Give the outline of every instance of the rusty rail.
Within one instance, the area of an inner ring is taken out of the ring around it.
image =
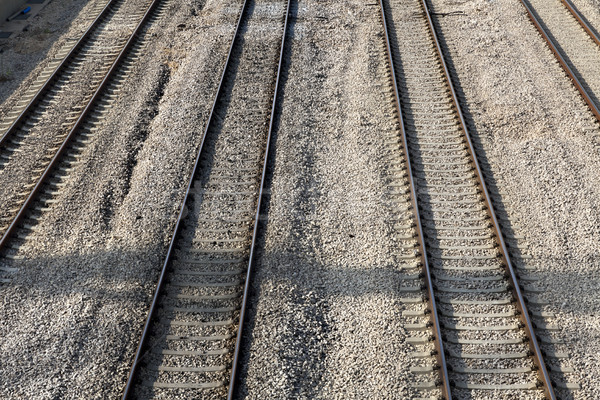
[[[476,178],[483,194],[486,205],[486,210],[492,222],[492,227],[498,242],[506,271],[510,278],[512,292],[515,299],[520,320],[523,323],[534,362],[538,370],[540,380],[547,399],[555,400],[556,398],[550,377],[539,345],[525,300],[521,291],[516,273],[511,261],[501,228],[496,215],[476,154],[467,125],[462,112],[460,103],[455,90],[449,70],[447,66],[444,54],[440,44],[437,32],[434,26],[429,8],[427,4],[427,0],[421,0],[437,49],[446,80],[451,91],[453,102],[459,118],[461,126],[468,144],[468,151],[476,171]]]
[[[577,10],[570,0],[561,0],[562,2],[568,10],[575,18],[596,44],[600,46],[600,39],[597,35],[594,29],[590,26],[586,20]]]
[[[399,91],[394,61],[394,57],[391,46],[385,8],[383,0],[380,0],[380,11],[383,24],[390,71],[392,78],[395,100],[395,104],[399,120],[404,151],[408,172],[408,177],[411,195],[411,202],[414,215],[420,254],[422,258],[422,268],[425,280],[430,313],[430,320],[432,327],[434,338],[435,355],[440,371],[440,375],[442,383],[441,388],[444,399],[451,400],[450,382],[439,320],[438,313],[432,279],[424,237],[423,228],[420,216],[415,184],[413,175],[411,159],[408,147],[408,142]]]

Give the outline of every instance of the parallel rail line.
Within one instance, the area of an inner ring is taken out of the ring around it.
[[[75,41],[69,41],[62,47],[39,75],[37,79],[33,84],[23,95],[17,102],[11,111],[7,112],[0,124],[0,131],[3,132],[0,142],[0,148],[8,141],[10,136],[15,133],[16,129],[25,122],[27,116],[34,114],[36,106],[42,99],[47,92],[54,86],[59,79],[61,72],[67,69],[71,63],[73,58],[79,53],[87,41],[100,25],[104,21],[114,12],[118,0],[110,0],[106,4],[99,12],[97,16],[80,38]]]
[[[543,324],[543,313],[529,311],[523,293],[527,288],[518,278],[529,278],[513,266],[509,248],[506,244],[453,84],[426,0],[388,0],[399,4],[394,6],[380,0],[380,7],[392,84],[401,133],[398,144],[403,148],[415,224],[414,228],[428,305],[425,310],[408,310],[404,315],[418,320],[427,319],[427,323],[410,324],[407,329],[421,333],[431,328],[436,365],[420,365],[412,369],[416,374],[438,374],[441,384],[436,383],[436,378],[416,384],[416,388],[424,390],[439,390],[444,398],[471,396],[473,392],[500,390],[513,395],[524,390],[542,392],[547,399],[556,399],[554,389],[534,327]],[[422,346],[425,351],[416,351],[414,357],[427,360],[432,354],[428,349],[430,338],[416,335],[411,341]],[[401,289],[417,296],[422,288],[418,285]],[[394,12],[405,13],[404,18],[393,19]],[[395,21],[405,24],[396,28]]]
[[[280,80],[291,0],[244,0],[221,78],[176,224],[124,391],[122,399],[153,397],[157,395],[209,398],[233,398],[241,345],[244,317],[253,263],[261,204]],[[265,38],[268,32],[276,32],[274,24],[281,24],[281,40],[278,47]],[[282,10],[281,18],[265,17],[265,10]],[[277,68],[273,67],[274,56],[278,56]]]
[[[597,34],[595,30],[579,12],[575,7],[570,0],[561,0],[562,2],[568,10],[575,18],[582,27],[588,34],[595,43],[600,46],[600,39]]]
[[[530,19],[543,38],[563,69],[583,98],[598,121],[600,121],[600,105],[599,101],[600,91],[600,81],[598,77],[600,61],[600,39],[595,30],[574,6],[570,0],[556,0],[555,4],[548,2],[543,2],[544,9],[536,10],[528,0],[520,0],[525,8]],[[591,50],[595,59],[591,61],[592,66],[587,66],[577,60],[584,52],[581,48],[567,50],[564,46],[568,46],[573,44],[582,46],[586,50]],[[561,19],[560,25],[556,25],[557,29],[549,29],[542,18],[537,14],[542,10],[551,24],[557,18]],[[580,35],[580,31],[576,28],[576,24],[587,33],[587,37]],[[552,12],[548,12],[545,8],[552,8]],[[560,4],[564,5],[564,9],[560,9]],[[561,35],[563,40],[559,42]]]
[[[110,66],[102,81],[76,120],[50,161],[38,171],[41,176],[26,188],[25,199],[19,206],[15,216],[0,238],[0,250],[4,259],[19,259],[23,257],[19,252],[22,243],[35,237],[40,217],[53,206],[64,187],[69,184],[69,177],[84,161],[84,153],[91,141],[98,133],[113,105],[118,99],[136,62],[141,56],[149,40],[148,30],[164,13],[169,0],[153,0],[145,11],[129,38]],[[11,283],[11,275],[19,269],[0,265],[0,283]]]
[[[58,104],[55,98],[65,89],[84,63],[93,60],[96,64],[93,80],[88,84],[88,93],[82,93],[84,102],[79,104],[74,104],[66,115],[62,115],[62,126],[57,132],[44,133],[44,141],[49,144],[44,156],[28,167],[34,175],[30,181],[21,183],[21,191],[9,204],[5,204],[0,226],[0,249],[2,249],[19,226],[22,219],[52,170],[57,165],[65,151],[89,118],[99,98],[111,84],[124,60],[138,41],[137,37],[152,17],[161,0],[148,0],[143,3],[145,7],[133,13],[124,7],[129,4],[124,0],[110,0],[85,32],[74,44],[65,46],[40,74],[37,80],[0,124],[0,129],[6,129],[0,140],[0,169],[5,169],[8,163],[17,162],[17,158],[13,159],[13,154],[26,152],[30,149],[23,146],[33,128],[40,127],[40,121],[48,110]],[[131,35],[117,40],[109,48],[105,47],[103,32],[112,23],[122,27],[132,25]]]

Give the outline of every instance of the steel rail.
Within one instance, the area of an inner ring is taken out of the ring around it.
[[[592,112],[594,114],[598,121],[600,121],[600,110],[581,82],[577,77],[572,69],[561,54],[557,47],[542,26],[540,22],[533,12],[533,11],[525,0],[521,0],[522,5],[524,6],[530,19],[541,35],[547,43],[551,51],[552,51],[566,73],[582,96]]]
[[[534,329],[527,306],[519,285],[517,275],[511,261],[509,253],[487,187],[476,154],[471,138],[471,134],[467,126],[454,86],[439,40],[438,34],[433,23],[427,0],[421,0],[436,47],[446,80],[450,89],[454,105],[463,131],[468,144],[467,148],[476,171],[476,178],[481,188],[486,205],[487,212],[492,222],[492,227],[500,247],[505,269],[509,276],[513,295],[516,301],[516,305],[519,312],[519,318],[523,324],[527,336],[529,340],[528,344],[532,352],[533,360],[538,370],[541,385],[547,399],[555,400],[556,396]]]
[[[13,123],[0,139],[0,149],[2,149],[6,143],[24,121],[28,115],[32,113],[38,103],[41,99],[49,90],[61,73],[68,65],[70,61],[90,37],[94,31],[103,20],[110,12],[113,5],[120,0],[110,0],[101,12],[73,46],[67,55],[64,57],[62,62],[55,68],[54,72],[50,75],[42,86]]]
[[[0,239],[0,250],[3,250],[21,221],[24,217],[29,207],[35,200],[37,195],[43,187],[47,178],[50,177],[53,169],[60,161],[62,155],[67,149],[72,138],[75,137],[78,130],[83,124],[95,105],[98,98],[102,95],[104,90],[109,85],[110,80],[117,71],[121,62],[126,56],[128,52],[135,43],[137,37],[152,14],[154,10],[162,0],[153,0],[147,9],[144,15],[136,27],[125,45],[113,63],[76,122],[63,141],[56,153],[47,166],[31,192],[19,210],[17,214],[9,226]]]
[[[143,356],[143,352],[146,340],[150,334],[150,327],[158,302],[161,290],[164,284],[166,274],[171,258],[176,246],[177,237],[182,226],[182,222],[187,210],[187,204],[204,149],[208,131],[212,125],[214,118],[217,105],[221,97],[227,72],[230,67],[230,63],[234,47],[237,39],[240,34],[241,23],[247,10],[248,0],[244,0],[238,19],[235,30],[216,93],[202,138],[199,150],[196,157],[194,164],[176,222],[174,230],[159,277],[154,294],[142,333],[139,345],[133,360],[126,385],[123,393],[122,400],[127,400],[132,393],[136,375],[140,361]]]
[[[596,44],[600,46],[600,39],[595,32],[595,30],[588,24],[586,20],[577,10],[570,0],[561,0],[562,2],[568,10],[575,18]]]
[[[392,51],[384,3],[383,0],[379,0],[381,16],[383,24],[390,71],[392,78],[395,100],[395,104],[398,116],[404,150],[405,160],[407,166],[412,208],[414,216],[418,242],[422,260],[422,268],[425,280],[430,313],[430,321],[432,325],[434,340],[435,355],[440,372],[441,382],[442,380],[441,389],[443,398],[447,400],[452,399],[448,369],[442,336],[432,278],[428,258],[427,248],[425,244],[423,228],[420,216],[417,194],[412,165],[403,113],[397,76],[395,71],[394,56]]]
[[[277,71],[268,130],[259,192],[258,199],[254,221],[254,225],[248,265],[242,300],[237,337],[235,346],[230,383],[227,399],[232,400],[235,392],[235,387],[243,334],[243,330],[250,284],[254,262],[255,252],[255,247],[258,236],[259,221],[263,195],[266,180],[267,166],[269,157],[271,140],[277,104],[277,100],[283,62],[290,11],[291,0],[287,0],[286,12]]]

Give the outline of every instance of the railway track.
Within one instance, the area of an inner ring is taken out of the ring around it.
[[[570,0],[521,0],[531,20],[547,43],[562,67],[582,96],[596,118],[600,121],[600,39],[597,32],[579,12]]]
[[[406,279],[400,290],[406,294],[404,315],[410,343],[415,347],[412,370],[415,375],[414,390],[425,398],[487,398],[491,396],[509,399],[557,398],[556,389],[566,390],[577,388],[558,379],[570,370],[560,366],[560,358],[567,356],[553,351],[555,344],[561,343],[555,328],[545,322],[551,315],[543,310],[543,301],[538,298],[534,273],[523,266],[516,267],[512,261],[522,255],[512,244],[517,237],[503,232],[494,206],[495,200],[490,194],[460,106],[426,0],[379,0],[386,41],[385,53],[390,65],[390,78],[399,120],[400,135],[387,138],[389,145],[403,151],[404,159],[395,167],[399,218],[396,228],[400,244],[398,257],[413,267],[406,269]],[[403,207],[409,196],[411,207]]]
[[[100,63],[99,71],[103,74],[99,83],[93,82],[91,95],[85,94],[85,102],[78,111],[66,117],[68,122],[58,121],[66,131],[59,130],[43,138],[42,145],[46,146],[49,141],[51,146],[41,159],[32,161],[26,157],[28,151],[32,151],[36,147],[28,148],[27,140],[34,136],[34,129],[45,132],[47,125],[42,124],[42,118],[60,97],[54,90],[65,94],[71,82],[62,75],[63,67],[57,67],[55,78],[48,78],[49,86],[38,89],[40,95],[30,100],[30,105],[20,113],[19,119],[12,124],[5,136],[5,143],[12,143],[13,152],[19,152],[19,162],[25,158],[25,165],[15,162],[15,166],[34,176],[30,182],[25,183],[14,180],[19,192],[12,203],[7,204],[3,210],[5,226],[0,230],[0,250],[6,259],[20,259],[18,251],[23,242],[31,238],[33,232],[37,230],[37,221],[56,201],[57,196],[64,186],[69,185],[69,176],[83,161],[87,147],[104,123],[105,119],[123,88],[135,65],[149,41],[149,27],[164,15],[169,0],[154,0],[145,2],[143,12],[132,29],[127,25],[122,24],[124,15],[112,22],[118,25],[111,28],[124,29],[128,30],[128,37],[123,44],[119,39],[120,49],[115,56],[111,49],[110,64],[107,69]],[[10,276],[16,269],[0,264],[0,283],[10,283]],[[66,55],[63,66],[70,71],[76,71],[82,64],[91,61],[86,58],[78,64],[75,56],[72,66]],[[89,54],[106,55],[104,51],[97,52],[97,45],[86,45],[87,37],[82,44]],[[10,156],[5,159],[5,164],[0,173],[6,174],[11,171],[8,165],[14,161]],[[57,89],[56,82],[61,82],[61,86]],[[106,30],[110,26],[101,24]],[[123,12],[132,12],[125,8]],[[104,19],[102,13],[98,19]],[[75,48],[72,54],[78,54]],[[92,60],[100,61],[92,56]],[[124,3],[120,0],[116,3]]]
[[[122,399],[139,398],[231,398],[234,388],[248,286],[251,270],[269,147],[287,31],[290,0],[244,0],[236,30],[182,207]]]
[[[95,125],[90,119],[101,118],[102,111],[94,107],[106,88],[112,87],[113,98],[105,98],[103,109],[109,108],[118,91],[115,86],[118,80],[122,80],[130,70],[126,64],[132,64],[139,54],[131,50],[144,44],[136,38],[165,2],[150,0],[112,0],[93,10],[100,12],[88,29],[79,39],[67,42],[48,64],[10,112],[6,113],[0,123],[0,176],[12,177],[0,191],[0,196],[3,200],[3,207],[0,213],[0,248],[16,227],[27,204],[50,168],[54,166],[69,142],[77,135],[83,135],[78,140],[90,135]]]

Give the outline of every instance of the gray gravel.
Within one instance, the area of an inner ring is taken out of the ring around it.
[[[109,0],[53,0],[37,15],[30,22],[30,28],[8,40],[0,40],[0,76],[5,76],[0,82],[0,115],[4,114],[19,100],[20,94],[27,89],[55,54],[72,39],[78,37],[87,29],[103,6],[107,4]]]

